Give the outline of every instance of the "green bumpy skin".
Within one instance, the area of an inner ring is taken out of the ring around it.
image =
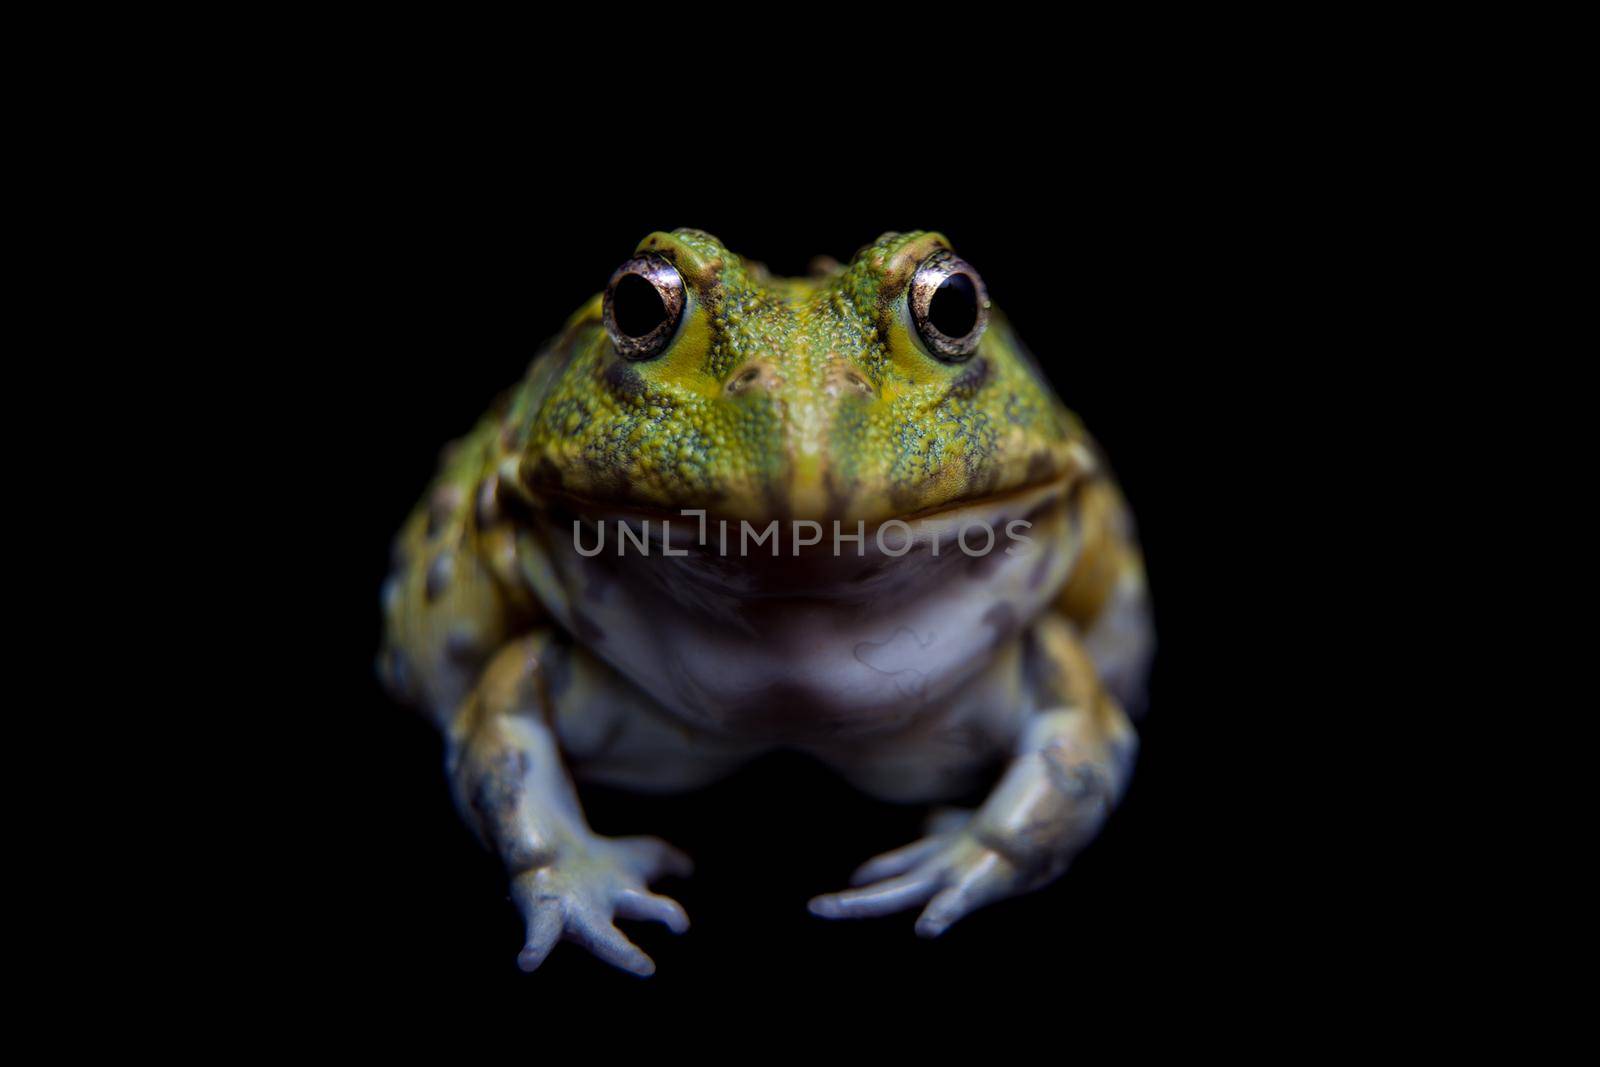
[[[637,248],[673,263],[686,283],[688,301],[677,334],[660,356],[633,364],[616,358],[603,328],[600,296],[580,310],[525,384],[516,403],[533,416],[512,448],[521,458],[517,481],[537,492],[662,509],[701,508],[726,519],[839,519],[869,523],[943,507],[1057,477],[1072,464],[1083,431],[1054,395],[1002,315],[995,312],[976,352],[962,363],[941,362],[926,351],[909,320],[904,293],[919,263],[949,243],[938,233],[887,234],[860,251],[847,267],[827,269],[810,279],[780,279],[730,253],[715,238],[695,230],[651,234]]]
[[[1123,706],[1140,702],[1153,642],[1142,562],[1127,506],[1079,421],[1061,404],[997,308],[966,359],[943,360],[928,350],[910,318],[908,292],[920,266],[950,245],[937,233],[885,234],[844,265],[824,264],[808,279],[776,279],[697,230],[650,234],[637,249],[671,263],[684,283],[684,307],[673,337],[649,359],[624,359],[605,328],[603,295],[587,302],[473,431],[448,449],[427,495],[400,532],[383,595],[386,626],[379,671],[392,694],[427,711],[448,739],[448,776],[464,818],[504,860],[527,931],[519,965],[533,971],[563,939],[640,976],[655,966],[614,924],[637,918],[687,930],[683,908],[648,888],[657,877],[688,874],[689,859],[657,838],[603,838],[587,826],[572,779],[652,791],[698,788],[776,747],[799,747],[872,794],[904,802],[949,800],[969,778],[1005,764],[997,785],[977,811],[931,818],[926,837],[863,864],[850,889],[812,899],[811,912],[826,918],[864,917],[921,907],[917,933],[935,937],[977,907],[1048,884],[1089,840],[1124,790],[1138,741]],[[702,553],[588,556],[571,543],[578,515],[676,518],[682,508],[761,526],[772,519],[933,527],[957,517],[1030,518],[1039,555],[966,560],[944,534],[925,532],[905,557],[824,559],[769,556],[762,572]]]

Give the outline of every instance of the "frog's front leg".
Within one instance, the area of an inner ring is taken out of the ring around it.
[[[1011,761],[995,789],[976,812],[935,816],[924,839],[867,861],[851,879],[859,888],[813,898],[809,910],[825,918],[870,917],[925,905],[915,927],[919,936],[936,937],[959,919],[985,904],[1041,887],[1056,879],[1097,830],[1125,788],[1136,749],[1136,735],[1123,711],[1098,680],[1093,664],[1066,621],[1053,614],[1044,616],[1026,636],[1022,684],[1036,710],[1024,719]]]
[[[537,968],[560,939],[574,940],[608,963],[642,976],[652,974],[655,964],[613,925],[616,918],[655,920],[679,934],[688,928],[688,917],[675,901],[647,890],[648,882],[667,874],[688,875],[691,863],[684,854],[653,837],[603,838],[589,829],[559,750],[557,732],[561,716],[613,717],[628,711],[623,685],[608,669],[578,649],[560,643],[551,631],[540,631],[510,643],[491,660],[449,727],[449,771],[459,807],[489,845],[499,852],[513,878],[513,898],[526,920],[526,942],[517,962],[527,972]]]

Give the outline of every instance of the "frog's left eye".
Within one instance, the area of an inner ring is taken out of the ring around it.
[[[670,263],[655,255],[643,255],[627,261],[612,275],[603,296],[603,318],[606,329],[618,353],[629,360],[645,360],[660,354],[672,339],[684,310],[685,290],[682,277]]]
[[[939,359],[955,362],[965,360],[975,352],[988,322],[990,302],[982,279],[971,266],[946,249],[932,254],[919,265],[910,285],[908,299],[912,321],[928,350]]]

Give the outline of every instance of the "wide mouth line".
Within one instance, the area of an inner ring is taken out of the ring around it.
[[[680,506],[676,509],[632,501],[586,497],[563,490],[532,490],[536,503],[553,503],[563,505],[577,513],[575,517],[590,519],[623,518],[655,519],[693,524],[703,522],[712,529],[725,521],[732,529],[743,523],[760,530],[777,521],[782,526],[795,523],[816,523],[829,530],[834,522],[853,533],[860,523],[869,536],[890,522],[919,523],[960,511],[992,507],[1008,501],[1067,489],[1082,472],[1068,471],[1053,477],[995,492],[957,498],[921,509],[868,520],[840,515],[816,517],[768,513],[755,518],[718,512],[709,507]]]

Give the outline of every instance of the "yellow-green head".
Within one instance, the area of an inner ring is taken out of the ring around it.
[[[592,503],[665,511],[696,507],[729,519],[884,520],[959,504],[1065,476],[1086,461],[1085,437],[991,301],[979,276],[938,233],[885,234],[843,266],[821,263],[809,279],[776,278],[698,230],[648,235],[606,287],[570,320],[561,337],[535,362],[510,414],[508,444],[517,451],[519,481],[532,492]]]

